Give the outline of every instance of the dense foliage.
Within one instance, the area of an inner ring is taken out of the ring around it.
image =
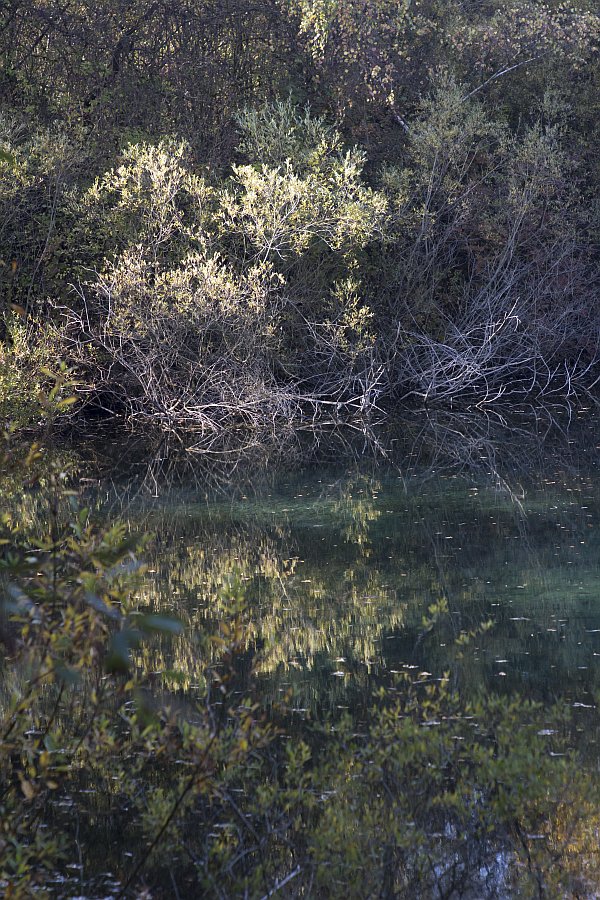
[[[276,635],[263,645],[252,628],[240,583],[200,569],[219,615],[219,627],[195,634],[193,667],[178,667],[183,624],[154,608],[142,583],[138,543],[120,523],[101,529],[70,488],[69,468],[23,448],[22,433],[68,418],[76,429],[110,417],[151,440],[222,459],[258,448],[288,447],[303,432],[345,425],[362,434],[404,404],[481,406],[592,393],[600,376],[599,240],[600,16],[595,0],[395,0],[3,0],[0,7],[0,427],[6,434],[1,456],[0,639],[6,651],[0,670],[0,891],[6,897],[138,896],[311,897],[591,896],[598,887],[598,781],[571,744],[569,716],[517,699],[462,698],[444,672],[400,678],[375,695],[361,723],[342,717],[304,729],[301,740],[291,708],[257,699],[260,667],[277,658]],[[447,613],[440,601],[421,624],[428,633]],[[27,509],[44,504],[43,529]],[[182,582],[198,574],[182,565]]]
[[[100,3],[11,0],[3,5],[0,33],[0,221],[3,291],[0,404],[2,418],[36,422],[36,378],[21,392],[23,408],[16,414],[13,398],[21,379],[24,339],[38,369],[58,354],[78,372],[81,416],[118,415],[147,434],[170,434],[200,453],[281,442],[308,426],[345,422],[363,429],[401,403],[485,404],[574,394],[594,388],[598,372],[598,122],[600,18],[595,4],[513,0],[509,3],[322,0],[219,3],[104,0]]]

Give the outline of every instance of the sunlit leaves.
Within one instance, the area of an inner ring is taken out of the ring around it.
[[[0,885],[15,897],[25,896],[55,874],[73,837],[67,817],[63,820],[61,844],[37,827],[52,808],[72,808],[75,793],[77,815],[88,815],[93,807],[80,798],[89,795],[103,802],[114,794],[120,814],[125,815],[130,805],[138,811],[136,823],[141,838],[155,843],[166,832],[165,819],[174,824],[168,838],[177,836],[177,823],[189,808],[189,802],[213,797],[219,789],[215,773],[226,780],[244,764],[250,754],[272,742],[274,731],[261,721],[255,704],[228,709],[232,668],[244,645],[243,624],[233,618],[215,649],[221,663],[206,683],[206,704],[190,722],[157,704],[137,654],[144,641],[177,639],[183,626],[171,615],[140,609],[134,595],[142,571],[132,551],[142,546],[120,522],[101,530],[91,524],[89,508],[77,508],[64,471],[58,463],[50,466],[47,488],[50,492],[48,532],[32,538],[6,520],[9,535],[4,539],[0,588],[3,615],[8,615],[10,630],[0,636],[10,642],[10,665],[2,673],[0,701],[0,769],[7,785],[0,798]],[[166,791],[146,780],[146,769],[158,762],[162,776],[167,766],[174,774],[174,789]],[[129,876],[134,882],[147,861],[144,855]],[[30,452],[32,466],[38,450]],[[177,672],[167,674],[176,683]]]

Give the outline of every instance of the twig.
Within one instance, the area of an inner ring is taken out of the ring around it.
[[[489,84],[506,74],[530,63],[537,61],[547,54],[544,53],[521,61],[497,72],[480,85],[461,98],[461,102],[464,102],[482,90]]]
[[[299,864],[295,869],[284,878],[275,882],[274,887],[266,894],[260,900],[267,900],[301,873],[302,870]]]

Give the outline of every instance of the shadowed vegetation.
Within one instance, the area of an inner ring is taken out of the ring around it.
[[[18,383],[23,340],[35,363],[56,353],[78,372],[79,423],[114,416],[153,441],[167,434],[195,453],[219,454],[285,446],[302,431],[346,424],[364,431],[400,407],[423,403],[473,407],[581,396],[596,388],[599,339],[598,309],[597,113],[599,17],[593,3],[459,3],[332,0],[218,4],[104,1],[99,4],[9,1],[2,10],[0,88],[5,102],[0,125],[0,220],[3,294],[2,383]],[[13,311],[22,316],[24,334],[13,340]],[[25,390],[21,419],[36,415]],[[0,407],[4,418],[20,418],[7,400]]]

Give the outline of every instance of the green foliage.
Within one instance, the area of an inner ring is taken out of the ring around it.
[[[0,226],[0,287],[3,297],[0,313],[5,314],[7,300],[30,312],[39,312],[42,303],[49,294],[58,295],[67,263],[63,238],[68,220],[68,208],[75,180],[81,178],[90,155],[84,149],[82,135],[78,130],[55,126],[51,128],[36,127],[18,115],[3,114],[0,118]]]
[[[285,426],[303,414],[296,378],[311,379],[318,397],[319,370],[328,351],[351,365],[372,347],[371,316],[360,295],[359,259],[369,246],[382,239],[387,209],[386,197],[364,184],[364,155],[357,150],[344,151],[340,137],[321,120],[299,112],[288,102],[239,116],[244,154],[259,153],[278,165],[269,167],[256,156],[251,164],[233,167],[232,176],[215,186],[195,172],[185,144],[166,141],[127,147],[121,165],[99,178],[80,200],[77,225],[69,239],[83,281],[78,288],[79,301],[69,303],[70,334],[81,338],[67,350],[73,365],[96,368],[105,359],[106,382],[96,380],[96,388],[135,417],[164,429],[199,434],[193,448],[205,451],[225,442],[242,428],[272,436],[277,419]],[[354,388],[346,385],[343,369],[338,390],[342,403]],[[91,277],[89,253],[97,260]]]
[[[381,226],[386,210],[384,199],[360,183],[364,160],[360,154],[349,152],[332,164],[330,171],[298,176],[289,160],[279,170],[265,167],[241,166],[233,168],[237,189],[223,198],[224,228],[240,238],[246,251],[260,259],[285,260],[290,256],[301,254],[320,244],[343,255],[362,249],[370,241],[381,236]]]
[[[123,153],[121,164],[98,179],[83,196],[78,211],[78,227],[75,239],[85,252],[92,252],[91,260],[97,265],[130,248],[141,246],[153,261],[175,259],[183,252],[202,240],[213,213],[212,191],[202,178],[191,171],[189,163],[189,148],[182,142],[163,140],[156,145],[144,144],[129,145]]]
[[[47,425],[56,419],[59,414],[67,411],[75,401],[68,394],[68,380],[64,365],[56,366],[56,358],[51,334],[47,333],[42,339],[33,340],[32,330],[19,320],[16,314],[9,314],[6,323],[6,344],[0,343],[0,426],[5,427],[10,426],[14,429],[37,427],[41,424]]]
[[[3,62],[0,84],[8,108],[0,123],[0,279],[3,295],[0,341],[12,304],[36,316],[42,346],[51,320],[59,353],[81,375],[82,413],[118,414],[204,453],[285,443],[306,422],[371,423],[402,402],[484,404],[585,390],[595,383],[600,328],[594,290],[598,280],[596,118],[600,19],[594,3],[486,2],[315,0],[204,5],[188,0],[167,8],[147,0],[137,10],[104,4],[13,1],[0,40]]]
[[[566,754],[559,731],[543,728],[549,717],[560,730],[561,711],[548,712],[523,701],[488,700],[464,708],[442,680],[438,685],[423,676],[412,685],[400,683],[393,690],[399,697],[386,703],[376,716],[370,737],[363,741],[342,728],[343,753],[329,764],[319,828],[311,840],[315,859],[315,891],[341,897],[340,884],[351,898],[387,893],[402,897],[471,892],[508,891],[514,896],[554,896],[584,890],[596,882],[599,859],[584,837],[594,818],[594,779]]]
[[[78,838],[70,826],[72,796],[89,797],[89,802],[74,801],[76,817],[87,833],[103,805],[117,821],[135,809],[134,825],[153,851],[192,798],[211,798],[251,754],[270,740],[271,729],[257,721],[251,707],[228,708],[232,660],[240,648],[241,630],[234,611],[215,640],[221,665],[210,671],[210,693],[189,722],[168,709],[157,707],[148,691],[149,677],[136,663],[136,655],[144,641],[178,635],[182,627],[176,619],[139,608],[134,591],[143,572],[134,553],[144,545],[118,523],[101,532],[90,523],[88,508],[78,508],[65,471],[53,466],[45,481],[50,494],[47,533],[27,535],[21,525],[4,516],[0,570],[2,639],[10,652],[10,663],[1,672],[0,729],[1,816],[0,837],[0,884],[6,897],[27,897],[46,888],[73,859]],[[35,479],[40,453],[34,446],[23,463],[30,482]],[[145,853],[122,878],[134,882],[147,860]],[[171,775],[168,785],[148,779],[148,770]],[[1,463],[8,466],[13,450],[9,436]]]
[[[343,143],[341,134],[328,123],[325,118],[312,115],[308,107],[303,110],[298,109],[291,99],[265,104],[259,107],[249,107],[235,117],[242,136],[237,149],[252,163],[275,168],[289,163],[295,172],[302,174],[310,170],[324,171],[343,155]]]
[[[19,518],[3,513],[1,635],[10,652],[2,672],[0,708],[0,886],[9,897],[44,896],[81,853],[87,878],[99,821],[132,830],[136,858],[116,872],[124,891],[154,876],[162,892],[171,862],[182,868],[183,893],[228,896],[396,896],[482,894],[491,884],[517,896],[590,895],[598,884],[596,783],[568,746],[568,722],[519,700],[464,703],[447,682],[401,681],[378,699],[362,738],[348,722],[299,741],[276,736],[281,710],[264,710],[238,692],[239,669],[258,637],[241,604],[243,586],[217,594],[229,571],[210,573],[222,622],[217,636],[201,631],[193,673],[199,700],[167,693],[189,686],[177,623],[146,602],[133,541],[122,525],[96,530],[67,488],[67,471],[17,447],[14,433],[75,412],[68,382],[85,401],[77,409],[121,414],[144,435],[158,432],[191,451],[227,459],[265,445],[286,448],[299,430],[344,422],[366,435],[375,416],[406,401],[486,403],[585,390],[596,383],[600,327],[597,308],[599,15],[593,2],[409,2],[342,0],[102,3],[12,0],[0,30],[0,90],[6,109],[0,122],[0,421],[10,434],[3,460],[3,496],[10,497],[23,455],[32,493]],[[378,512],[366,497],[346,537],[369,553],[368,523]],[[253,668],[288,662],[289,652],[273,639]],[[36,534],[30,509],[50,492],[46,531]],[[455,660],[490,623],[464,630],[454,646]],[[261,570],[282,574],[271,547],[260,547]],[[422,622],[426,634],[447,614],[440,600]],[[162,671],[159,691],[148,660],[174,658]],[[313,633],[310,653],[321,653],[324,635]]]
[[[448,15],[445,5],[437,3],[397,3],[381,0],[370,4],[366,16],[364,4],[350,0],[346,2],[335,0],[306,0],[301,5],[301,34],[305,35],[318,74],[320,86],[330,90],[338,110],[347,116],[366,114],[376,115],[383,108],[402,121],[406,99],[422,81],[426,66],[431,60],[431,47],[440,48]]]

